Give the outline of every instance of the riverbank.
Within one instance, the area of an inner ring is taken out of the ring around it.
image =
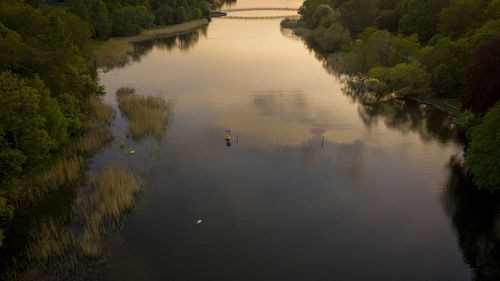
[[[313,34],[313,30],[305,26],[305,25],[301,20],[293,19],[286,19],[281,22],[281,27],[291,29],[295,35],[301,38],[310,45],[311,48],[324,58],[326,66],[332,69],[338,70],[343,68],[340,66],[334,64],[342,63],[337,59],[331,59],[338,54],[342,54],[342,52],[326,52],[317,48],[310,38]],[[408,96],[400,99],[413,101],[420,104],[424,104],[432,107],[448,115],[451,123],[458,126],[457,118],[460,112],[461,104],[458,98],[442,98],[436,97],[426,98],[418,96]],[[454,104],[450,104],[450,99],[451,101]]]
[[[209,20],[205,18],[206,19],[201,19],[183,23],[175,25],[168,26],[155,29],[150,29],[142,31],[139,35],[128,37],[124,37],[119,39],[134,43],[149,40],[157,38],[167,37],[179,35],[191,32],[196,30],[209,24]]]
[[[112,38],[99,44],[99,45],[95,50],[90,62],[94,67],[103,69],[106,71],[116,67],[120,67],[125,65],[130,61],[130,57],[134,52],[133,44],[144,41],[181,35],[193,32],[208,25],[209,21],[207,18],[164,27],[161,28],[144,30],[139,35],[128,37],[122,37]]]

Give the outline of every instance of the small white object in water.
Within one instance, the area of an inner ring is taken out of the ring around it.
[[[202,222],[202,220],[200,219],[197,220],[197,225],[201,224]]]
[[[132,154],[136,154],[136,151],[134,150],[130,150],[129,153]]]

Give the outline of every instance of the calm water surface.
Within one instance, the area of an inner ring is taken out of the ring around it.
[[[457,196],[454,188],[461,180],[450,166],[450,159],[463,154],[463,146],[457,142],[445,115],[416,105],[394,102],[382,105],[372,104],[362,96],[350,93],[336,76],[330,74],[301,40],[280,29],[280,20],[254,20],[214,19],[205,30],[176,39],[165,39],[139,45],[137,60],[126,67],[99,74],[107,92],[106,101],[116,106],[114,94],[117,88],[125,86],[135,87],[138,94],[160,96],[175,100],[175,118],[165,137],[159,142],[153,165],[146,174],[147,188],[121,230],[123,242],[111,244],[111,255],[104,280],[471,280],[471,269],[462,256],[455,217]],[[300,7],[300,1],[239,1],[231,7]],[[118,116],[114,129],[119,139],[124,137],[126,123]],[[134,168],[141,169],[145,158],[140,149],[135,162],[128,160]],[[227,148],[223,138],[226,129],[232,129],[233,144]],[[202,225],[195,225],[198,218],[203,220]],[[97,157],[94,164],[105,161]]]

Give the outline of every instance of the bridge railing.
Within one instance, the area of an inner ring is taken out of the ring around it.
[[[266,10],[275,11],[298,11],[298,8],[280,7],[275,7],[277,8],[271,7],[259,7],[255,8],[246,8],[228,9],[218,10],[215,12],[233,12],[252,11],[262,11]]]

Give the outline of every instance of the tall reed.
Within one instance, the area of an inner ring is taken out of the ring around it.
[[[103,68],[107,70],[115,67],[122,66],[128,63],[130,59],[130,56],[133,52],[133,46],[129,41],[121,39],[111,39],[98,46],[93,55],[93,59],[97,68]]]
[[[156,138],[161,138],[164,134],[167,127],[172,117],[173,103],[170,101],[166,101],[160,97],[143,96],[135,95],[135,88],[119,88],[116,95],[118,101],[119,107],[124,116],[129,120],[129,129],[134,139],[140,139],[146,136],[152,136]]]
[[[50,262],[51,260],[69,255],[75,255],[81,257],[96,258],[102,255],[102,242],[107,226],[119,225],[124,212],[134,207],[136,194],[143,189],[144,183],[142,179],[136,176],[128,169],[115,166],[106,166],[101,173],[92,176],[89,181],[89,192],[76,200],[70,219],[75,225],[71,228],[63,226],[64,222],[58,222],[52,219],[41,224],[35,240],[27,247],[26,255],[30,260],[42,263]]]

